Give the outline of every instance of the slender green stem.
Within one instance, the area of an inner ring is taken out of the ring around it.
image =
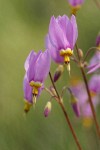
[[[80,68],[82,75],[86,88],[89,100],[90,105],[92,112],[95,124],[97,131],[97,132],[100,138],[100,130],[96,116],[95,110],[93,104],[90,92],[88,85],[87,79],[86,76],[82,63],[80,59],[77,45],[76,44],[76,48],[79,60]]]
[[[69,118],[64,106],[62,102],[59,94],[53,81],[51,73],[49,72],[50,79],[55,90],[58,97],[58,102],[63,112],[69,127],[74,139],[79,150],[82,150],[81,146],[76,135],[74,130],[72,126]]]
[[[89,55],[92,50],[98,50],[97,47],[92,47],[88,49],[86,54],[83,60],[83,63]]]
[[[64,106],[62,102],[59,103],[65,116],[67,122],[73,136],[79,150],[83,150],[82,149],[77,137],[76,136],[75,132],[72,126],[69,118]]]
[[[45,86],[44,90],[48,92],[51,96],[54,96],[51,91],[47,88]]]
[[[98,0],[94,0],[95,3],[98,8],[100,9],[100,2]]]
[[[96,126],[97,132],[100,138],[100,130],[96,116],[95,110],[93,104],[91,97],[90,91],[88,85],[87,80],[83,67],[81,67],[81,70],[82,74],[85,84],[88,95],[89,99],[89,101],[91,108],[94,120]]]

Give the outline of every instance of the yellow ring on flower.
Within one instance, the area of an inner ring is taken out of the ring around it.
[[[73,54],[73,50],[72,50],[69,48],[65,49],[67,50],[61,50],[60,52],[60,56],[64,57],[64,61],[65,63],[69,63],[70,61],[70,56],[74,55]]]
[[[32,88],[33,86],[32,94],[34,95],[38,95],[38,90],[42,85],[42,83],[40,82],[36,82],[32,81],[29,83]]]

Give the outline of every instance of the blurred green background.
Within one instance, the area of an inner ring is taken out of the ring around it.
[[[43,111],[46,103],[49,99],[49,95],[43,92],[41,96],[37,102],[35,110],[34,107],[25,117],[23,110],[24,106],[23,93],[23,77],[25,72],[23,66],[26,58],[29,52],[33,49],[37,51],[41,49],[45,50],[45,37],[48,31],[48,27],[51,15],[55,15],[56,16],[65,14],[70,15],[70,9],[67,0],[4,0],[0,0],[0,150],[66,150],[78,150],[72,136],[66,123],[65,119],[61,110],[57,103],[54,100],[53,103],[52,112],[48,118],[43,117]],[[78,42],[79,47],[86,51],[89,47],[94,46],[95,42],[95,38],[100,30],[100,11],[92,0],[85,2],[80,11],[78,12],[77,19],[79,33]],[[76,118],[70,106],[69,100],[65,93],[65,104],[72,123],[77,135],[84,150],[99,150],[100,148],[97,143],[95,130],[94,127],[91,129],[85,129],[82,125],[81,120]],[[69,78],[66,71],[62,78],[58,81],[57,86],[60,92],[62,86],[68,83]],[[78,69],[72,64],[71,72],[76,75],[79,75]],[[53,73],[57,65],[56,66],[53,62],[51,69]],[[48,85],[50,84],[49,77],[46,83]]]

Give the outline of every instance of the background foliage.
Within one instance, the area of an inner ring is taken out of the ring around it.
[[[22,85],[24,73],[24,67],[23,69],[24,62],[29,52],[33,49],[37,51],[45,48],[45,42],[44,44],[45,36],[48,31],[48,27],[51,15],[55,15],[56,16],[65,14],[70,15],[69,11],[70,11],[67,0],[17,0],[0,0],[0,150],[64,150],[77,150],[76,145],[70,132],[62,112],[57,103],[53,101],[52,111],[49,117],[45,118],[43,115],[44,106],[49,99],[49,95],[44,92],[37,102],[35,110],[33,109],[28,113],[26,117],[23,114],[24,101],[23,100],[23,89]],[[79,47],[86,51],[87,49],[95,44],[95,39],[100,29],[100,10],[96,6],[92,0],[91,1],[87,0],[82,7],[82,8],[78,13],[77,20],[79,33],[78,42]],[[77,119],[74,114],[70,106],[69,99],[65,93],[64,99],[67,111],[71,119],[71,121],[84,150],[98,150],[99,148],[96,139],[96,135],[94,127],[90,129],[86,129],[82,127],[81,119]],[[61,79],[57,82],[57,86],[61,91],[61,87],[68,83],[69,77],[67,71],[66,71]],[[71,72],[75,74],[75,76],[80,74],[77,69],[76,71],[76,66],[72,64]],[[57,65],[52,62],[52,71],[53,73]],[[47,85],[50,84],[48,77]]]

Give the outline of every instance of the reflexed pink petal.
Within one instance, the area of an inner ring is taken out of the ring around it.
[[[47,35],[46,40],[46,47],[49,51],[52,59],[57,63],[63,63],[63,57],[60,56],[59,52],[56,47],[53,46],[50,41],[49,36],[50,35]]]
[[[35,58],[36,54],[33,50],[29,53],[29,54],[27,58],[26,59],[25,63],[24,64],[25,71],[27,71],[29,67],[29,63],[31,60],[31,59]]]
[[[90,80],[89,83],[89,87],[91,91],[98,93],[100,93],[100,75],[93,75]]]
[[[31,103],[32,103],[32,87],[30,87],[26,74],[25,74],[23,82],[23,86],[24,94],[24,99]]]
[[[56,20],[54,16],[53,16],[50,21],[49,29],[49,33],[50,39],[55,46],[56,48],[60,49],[64,48],[65,50],[67,42],[65,35],[62,30],[62,29],[59,24],[57,20],[57,18]]]
[[[87,71],[88,74],[94,72],[98,69],[100,68],[100,52],[98,51],[96,51],[96,52],[90,61],[89,65],[87,66],[88,72]]]
[[[97,64],[91,67],[91,69],[88,69],[90,70],[86,73],[89,74],[95,72],[96,70],[100,68],[100,63],[98,64]]]
[[[50,55],[47,49],[44,53],[41,53],[41,54],[38,58],[36,62],[36,64],[35,68],[36,68],[34,77],[34,81],[44,82],[44,81],[46,78],[50,70],[50,66],[51,60]]]
[[[74,7],[78,5],[83,5],[81,4],[85,1],[83,0],[68,0],[70,5],[72,5]]]
[[[87,92],[85,87],[84,84],[83,85],[80,81],[79,83],[75,85],[70,88],[74,96],[78,99],[78,103],[77,105],[79,106],[80,112],[82,117],[92,117],[92,114],[90,104],[88,98]],[[99,100],[98,89],[99,89],[99,93],[100,91],[100,86],[99,82],[97,83],[99,77],[100,79],[100,77],[95,75],[95,76],[90,79],[89,83],[89,87],[91,95],[91,96],[95,110],[98,104],[99,102],[100,104]],[[96,92],[93,96],[91,92],[95,92]],[[96,84],[98,87],[97,89]],[[76,107],[75,105],[74,107]]]
[[[67,33],[66,34],[69,44],[70,42],[70,47],[68,47],[72,49],[73,47],[73,26],[70,20],[67,25],[67,29],[66,27]]]
[[[73,38],[72,49],[73,49],[75,44],[78,37],[78,31],[77,26],[76,19],[74,15],[71,16],[71,21],[73,28]]]
[[[38,59],[42,53],[42,51],[39,51],[37,55],[35,57],[31,56],[32,57],[30,62],[29,63],[29,68],[27,72],[27,75],[29,82],[33,80],[34,82],[34,78],[36,69],[36,64],[38,60]]]

